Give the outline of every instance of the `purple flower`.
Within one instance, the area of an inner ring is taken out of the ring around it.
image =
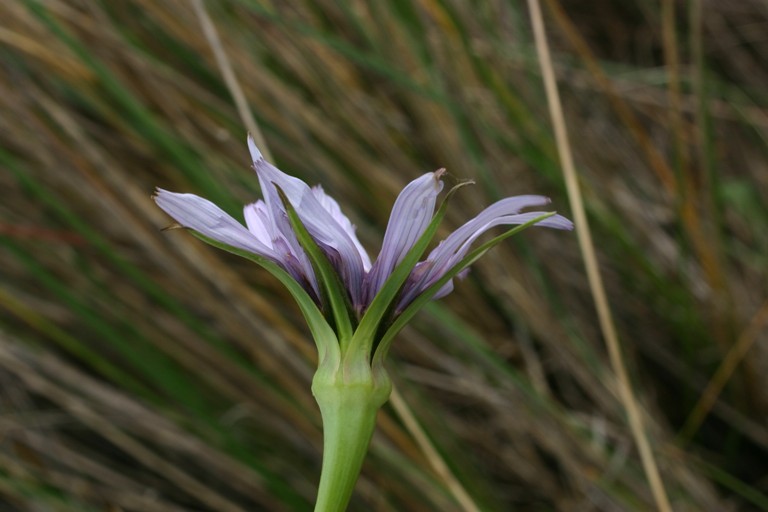
[[[320,186],[312,188],[302,181],[286,174],[267,162],[249,136],[248,143],[264,198],[244,207],[245,227],[212,203],[196,195],[157,190],[153,200],[181,225],[217,242],[260,256],[278,265],[306,289],[317,303],[322,295],[317,276],[308,256],[293,229],[278,189],[282,191],[315,242],[325,255],[343,283],[350,302],[357,315],[362,315],[394,270],[425,231],[433,218],[437,197],[443,188],[443,170],[425,174],[408,184],[398,196],[392,210],[379,256],[373,264],[356,236],[354,227],[334,199],[327,195]],[[541,216],[546,212],[519,212],[524,208],[549,204],[549,199],[541,196],[525,195],[503,199],[493,204],[448,236],[421,262],[414,267],[399,293],[397,309],[401,310],[435,283],[467,255],[473,242],[484,233],[495,226],[524,224]],[[574,225],[561,215],[553,215],[535,224],[539,226],[570,230]],[[439,298],[453,291],[453,279],[441,287],[433,298]]]

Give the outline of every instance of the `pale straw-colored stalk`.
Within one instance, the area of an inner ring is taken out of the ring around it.
[[[397,389],[393,387],[391,395],[390,402],[411,436],[420,448],[435,473],[441,478],[456,501],[468,512],[480,512],[479,508],[452,472],[446,463],[432,444],[426,433],[419,424],[415,416],[405,400],[400,394]]]
[[[632,390],[627,370],[622,359],[621,350],[616,330],[600,273],[583,202],[568,138],[565,120],[556,82],[552,60],[547,42],[544,23],[539,0],[528,0],[536,48],[544,83],[547,100],[559,155],[578,240],[600,325],[606,344],[612,368],[616,375],[619,395],[627,414],[630,428],[639,452],[644,470],[650,486],[657,509],[662,512],[671,512],[672,509],[663,484],[654,455],[643,426],[641,410]]]
[[[249,107],[243,90],[240,86],[229,59],[222,45],[218,32],[205,7],[203,0],[192,0],[192,5],[199,20],[204,34],[209,44],[226,85],[231,94],[238,113],[242,121],[267,160],[272,161],[272,156],[256,121]]]

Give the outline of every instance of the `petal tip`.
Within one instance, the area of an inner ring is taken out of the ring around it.
[[[161,196],[165,195],[169,193],[170,192],[166,190],[156,186],[150,196],[151,199],[155,201]]]
[[[247,138],[247,142],[248,146],[251,156],[253,162],[256,163],[264,159],[263,155],[256,145],[255,141],[252,135],[249,133]]]
[[[575,226],[573,222],[569,219],[561,215],[557,214],[552,216],[552,218],[557,224],[555,227],[562,230],[573,231]]]

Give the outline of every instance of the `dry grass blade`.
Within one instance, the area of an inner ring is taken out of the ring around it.
[[[191,0],[194,10],[200,21],[203,31],[210,46],[225,82],[231,94],[237,108],[238,114],[266,158],[271,161],[272,156],[260,129],[252,113],[235,73],[223,47],[217,30],[207,11],[203,0]]]
[[[732,377],[736,369],[743,361],[759,337],[768,322],[768,303],[766,301],[753,317],[750,323],[731,348],[701,394],[700,398],[690,413],[678,435],[683,442],[688,442],[712,408],[726,384]]]
[[[538,0],[528,0],[529,9],[552,122],[570,203],[572,208],[577,235],[600,325],[608,350],[612,367],[616,375],[619,395],[626,410],[633,435],[658,509],[663,512],[671,512],[671,507],[652,451],[642,421],[642,413],[632,390],[629,376],[622,358],[620,345],[599,268],[587,217],[578,183],[577,175],[568,139],[565,121],[554,74],[552,60],[546,38],[543,18]]]
[[[479,508],[461,484],[452,473],[443,459],[429,440],[426,434],[419,424],[407,403],[396,388],[393,388],[391,398],[392,405],[408,431],[417,443],[437,475],[445,482],[446,486],[463,509],[470,512],[479,512]]]

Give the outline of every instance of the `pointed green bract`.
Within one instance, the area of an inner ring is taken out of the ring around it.
[[[335,323],[339,343],[342,353],[351,340],[353,331],[350,316],[350,309],[347,294],[335,270],[325,255],[311,236],[300,219],[295,209],[279,186],[273,183],[286,209],[289,221],[299,242],[306,252],[311,261],[319,282],[328,300]]]
[[[335,333],[312,298],[292,276],[277,264],[261,256],[219,242],[190,229],[189,231],[196,237],[210,245],[247,259],[259,265],[279,280],[288,290],[296,301],[309,327],[317,346],[321,363],[329,355],[339,358],[338,342]]]
[[[507,238],[539,222],[556,214],[556,212],[549,212],[530,221],[515,227],[481,245],[481,246],[472,251],[450,269],[437,281],[414,299],[397,318],[382,337],[373,356],[372,366],[375,372],[382,367],[390,346],[394,338],[411,319],[414,315],[424,307],[440,289],[445,284],[484,255],[489,250]]]
[[[440,206],[422,235],[408,252],[403,260],[398,264],[375,297],[358,325],[350,345],[350,351],[367,354],[369,359],[377,331],[381,323],[392,304],[398,297],[398,293],[432,240],[447,210],[447,205],[450,198],[458,189],[472,182],[465,182],[457,185],[451,189],[443,200]]]

